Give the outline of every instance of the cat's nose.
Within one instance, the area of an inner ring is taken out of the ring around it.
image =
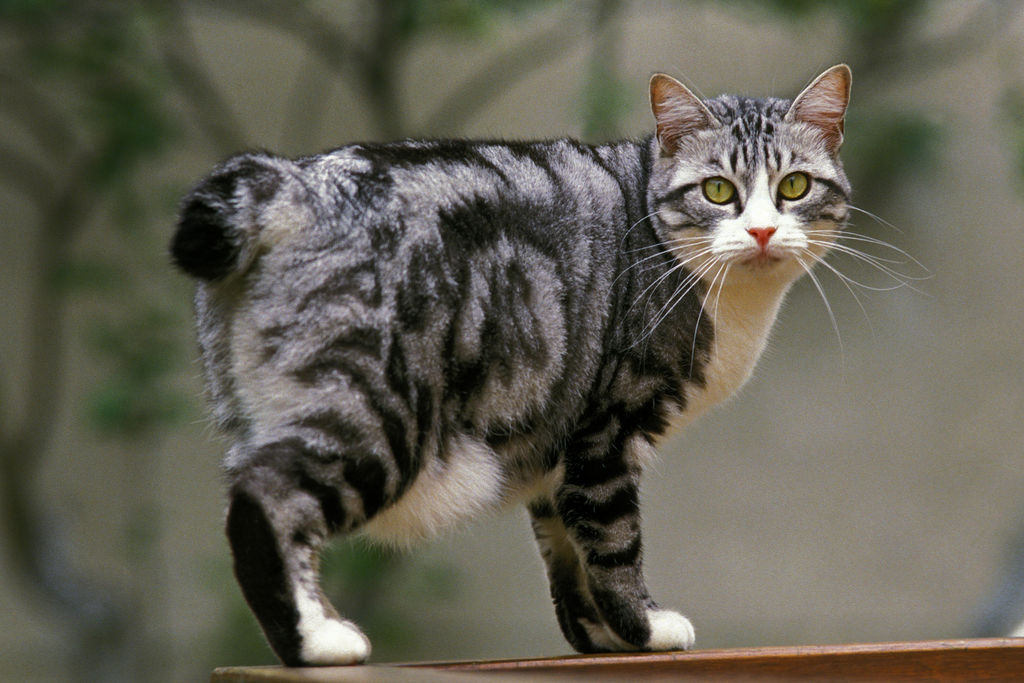
[[[755,240],[762,251],[766,249],[769,242],[773,234],[776,232],[776,228],[772,227],[764,227],[762,228],[748,228],[747,231]]]

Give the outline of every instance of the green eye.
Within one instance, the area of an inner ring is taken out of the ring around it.
[[[713,203],[718,204],[725,204],[732,200],[735,195],[736,190],[734,185],[727,179],[720,177],[707,178],[703,183],[703,191],[706,198]]]
[[[794,200],[802,198],[807,192],[810,186],[810,181],[808,175],[802,172],[795,172],[784,177],[779,186],[778,190],[781,197],[790,200]]]

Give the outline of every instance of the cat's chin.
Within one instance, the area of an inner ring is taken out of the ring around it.
[[[785,289],[806,272],[804,267],[799,260],[787,255],[761,254],[741,258],[732,262],[722,286],[727,288],[736,285],[746,288],[751,286],[767,290]]]
[[[739,262],[742,266],[752,269],[770,269],[777,266],[787,259],[777,255],[760,253],[744,259]]]

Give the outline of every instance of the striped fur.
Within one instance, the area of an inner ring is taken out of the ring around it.
[[[318,553],[332,536],[360,531],[395,544],[411,543],[494,507],[516,501],[526,503],[548,572],[559,625],[579,652],[688,648],[694,632],[686,618],[655,605],[642,580],[639,483],[657,437],[732,395],[750,375],[787,288],[824,253],[845,221],[848,186],[837,157],[849,85],[849,70],[838,66],[819,77],[795,102],[724,97],[702,102],[667,76],[652,79],[652,102],[659,132],[646,140],[593,146],[567,140],[531,143],[444,141],[353,145],[294,161],[266,154],[245,154],[227,161],[186,196],[171,252],[178,266],[198,279],[196,315],[213,416],[232,441],[225,460],[231,487],[227,529],[239,582],[272,647],[287,665],[354,663],[369,656],[369,640],[334,611],[318,586]],[[721,176],[737,187],[734,201],[714,205],[701,191],[704,179]],[[795,170],[812,178],[807,195],[791,202],[776,191],[782,177]]]

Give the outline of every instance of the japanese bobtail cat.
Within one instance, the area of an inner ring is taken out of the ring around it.
[[[295,161],[266,154],[243,154],[227,161],[187,194],[171,249],[176,265],[199,280],[194,308],[213,415],[230,440],[225,462],[231,488],[227,527],[238,583],[276,653],[286,665],[349,664],[367,659],[371,645],[358,627],[337,614],[318,586],[318,555],[331,537],[357,532],[403,545],[505,503],[524,502],[546,565],[559,626],[579,652],[687,649],[695,639],[689,620],[654,603],[642,579],[639,482],[659,436],[730,397],[750,376],[788,287],[821,260],[846,224],[850,189],[839,159],[852,75],[843,64],[825,71],[793,101],[724,96],[702,101],[670,76],[655,75],[649,84],[657,134],[644,139],[592,146],[569,140],[538,142],[412,141],[352,145]]]

